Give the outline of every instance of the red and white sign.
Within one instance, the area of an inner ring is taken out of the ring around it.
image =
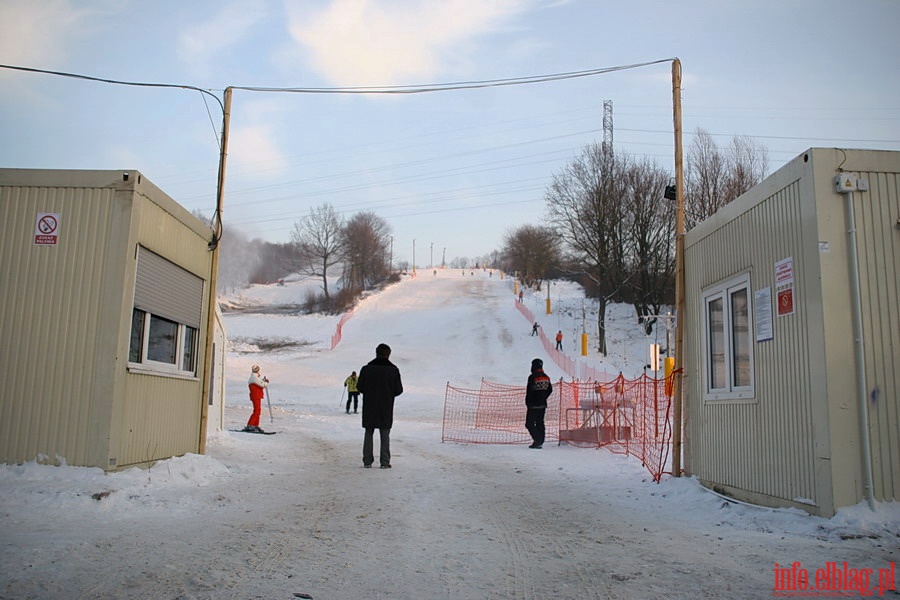
[[[34,245],[56,245],[58,240],[60,217],[59,213],[38,213],[36,220],[34,236]]]
[[[794,303],[793,288],[791,287],[777,291],[777,314],[779,317],[789,315],[794,313]]]
[[[794,280],[793,261],[792,256],[775,262],[775,286],[779,287],[793,284]]]

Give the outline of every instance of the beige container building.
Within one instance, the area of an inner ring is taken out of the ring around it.
[[[0,169],[0,356],[5,382],[0,388],[0,461],[10,464],[36,461],[114,470],[203,450],[209,414],[221,425],[221,383],[205,387],[207,336],[212,259],[210,229],[136,171],[87,171]],[[224,366],[224,335],[221,331],[212,347],[220,380]]]
[[[827,149],[811,149],[785,165],[766,180],[687,233],[685,240],[686,303],[684,316],[686,382],[685,467],[706,486],[739,499],[770,506],[794,506],[828,518],[839,508],[861,502],[900,501],[900,194],[900,152]]]

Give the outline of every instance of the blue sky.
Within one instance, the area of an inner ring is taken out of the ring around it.
[[[683,62],[684,147],[700,126],[724,147],[734,135],[748,135],[768,148],[772,171],[811,146],[900,150],[900,0],[613,1],[585,0],[337,0],[267,1],[0,0],[0,63],[138,82],[184,84],[210,90],[220,97],[225,86],[328,88],[403,85],[502,79],[621,66],[677,57]],[[668,62],[614,73],[539,84],[397,96],[271,93],[239,90],[234,93],[224,211],[224,222],[249,236],[285,243],[295,222],[326,201],[347,218],[362,210],[378,213],[393,228],[395,260],[411,260],[415,240],[417,265],[483,255],[502,247],[504,234],[525,224],[540,224],[545,213],[544,193],[554,176],[589,143],[602,141],[603,101],[612,100],[615,150],[652,158],[671,170],[673,162],[671,66]],[[0,167],[80,169],[137,169],[186,208],[210,213],[214,207],[221,113],[215,101],[195,91],[118,86],[0,68]]]

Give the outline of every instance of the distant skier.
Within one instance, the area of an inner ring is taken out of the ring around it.
[[[358,377],[356,371],[352,371],[351,375],[345,380],[344,385],[347,389],[348,394],[348,398],[346,406],[346,414],[350,413],[351,400],[353,404],[353,412],[358,413],[358,404],[359,392],[357,387]]]
[[[520,290],[518,295],[518,299],[520,303],[523,302],[523,298],[524,294],[522,290]]]
[[[261,374],[259,365],[253,365],[250,377],[248,381],[249,393],[253,407],[253,411],[244,430],[245,432],[260,433],[265,433],[259,426],[261,411],[261,403],[269,380]]]
[[[526,414],[526,428],[533,438],[533,444],[528,447],[534,449],[541,449],[545,438],[545,424],[544,420],[547,407],[547,400],[552,392],[552,386],[550,378],[544,372],[542,368],[543,363],[541,359],[534,359],[531,364],[531,373],[527,380],[525,401],[527,409]]]
[[[539,325],[537,321],[535,321],[530,335],[534,336],[538,335]]]
[[[361,368],[357,384],[358,389],[363,395],[362,425],[365,430],[363,449],[363,463],[365,468],[371,468],[374,461],[373,442],[374,430],[379,428],[380,440],[380,465],[382,469],[391,468],[390,435],[393,419],[394,398],[402,394],[403,388],[399,369],[389,359],[391,352],[390,346],[382,343],[376,347],[376,358]]]
[[[556,350],[562,351],[562,345],[563,335],[561,331],[562,330],[559,330],[556,336]]]

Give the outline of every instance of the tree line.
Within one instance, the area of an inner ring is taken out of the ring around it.
[[[580,282],[589,296],[599,300],[597,351],[606,355],[605,314],[609,302],[625,302],[633,305],[639,320],[649,335],[663,306],[674,304],[675,238],[675,201],[665,189],[673,185],[673,175],[652,160],[615,152],[600,144],[590,144],[555,176],[545,193],[547,216],[543,225],[525,225],[507,233],[504,239],[502,268],[518,275],[523,284],[539,290],[544,279],[566,277]],[[734,137],[725,149],[718,146],[708,132],[699,128],[685,156],[684,197],[686,228],[691,228],[757,184],[766,176],[768,168],[767,149],[747,137]]]
[[[554,176],[544,195],[547,212],[544,223],[524,225],[505,234],[502,249],[474,259],[455,257],[448,265],[454,268],[489,267],[516,273],[523,285],[539,290],[549,278],[569,278],[582,284],[588,296],[599,300],[598,351],[606,355],[605,314],[609,302],[630,303],[649,335],[663,307],[674,303],[675,202],[665,190],[674,184],[672,174],[652,160],[614,152],[600,144],[590,144]],[[345,220],[329,203],[314,208],[293,227],[289,243],[280,244],[248,239],[235,229],[226,225],[221,245],[219,293],[228,293],[252,283],[271,283],[293,273],[321,279],[321,293],[309,295],[303,306],[310,312],[340,312],[353,304],[362,292],[399,278],[393,267],[390,225],[373,212],[360,212]],[[686,226],[688,230],[760,182],[768,174],[768,150],[748,137],[734,137],[726,147],[719,147],[709,133],[699,128],[685,154],[684,197]],[[339,284],[335,290],[328,283],[337,275]]]
[[[345,221],[330,204],[326,203],[312,209],[309,214],[295,224],[290,236],[290,242],[281,244],[248,239],[243,234],[231,227],[225,227],[220,245],[221,250],[218,289],[219,293],[228,293],[254,283],[273,283],[293,273],[321,280],[321,293],[308,295],[303,306],[309,312],[339,312],[351,306],[363,291],[374,288],[394,278],[390,264],[390,228],[385,220],[371,212],[360,212]],[[336,290],[329,286],[329,281],[336,277],[339,283]]]

